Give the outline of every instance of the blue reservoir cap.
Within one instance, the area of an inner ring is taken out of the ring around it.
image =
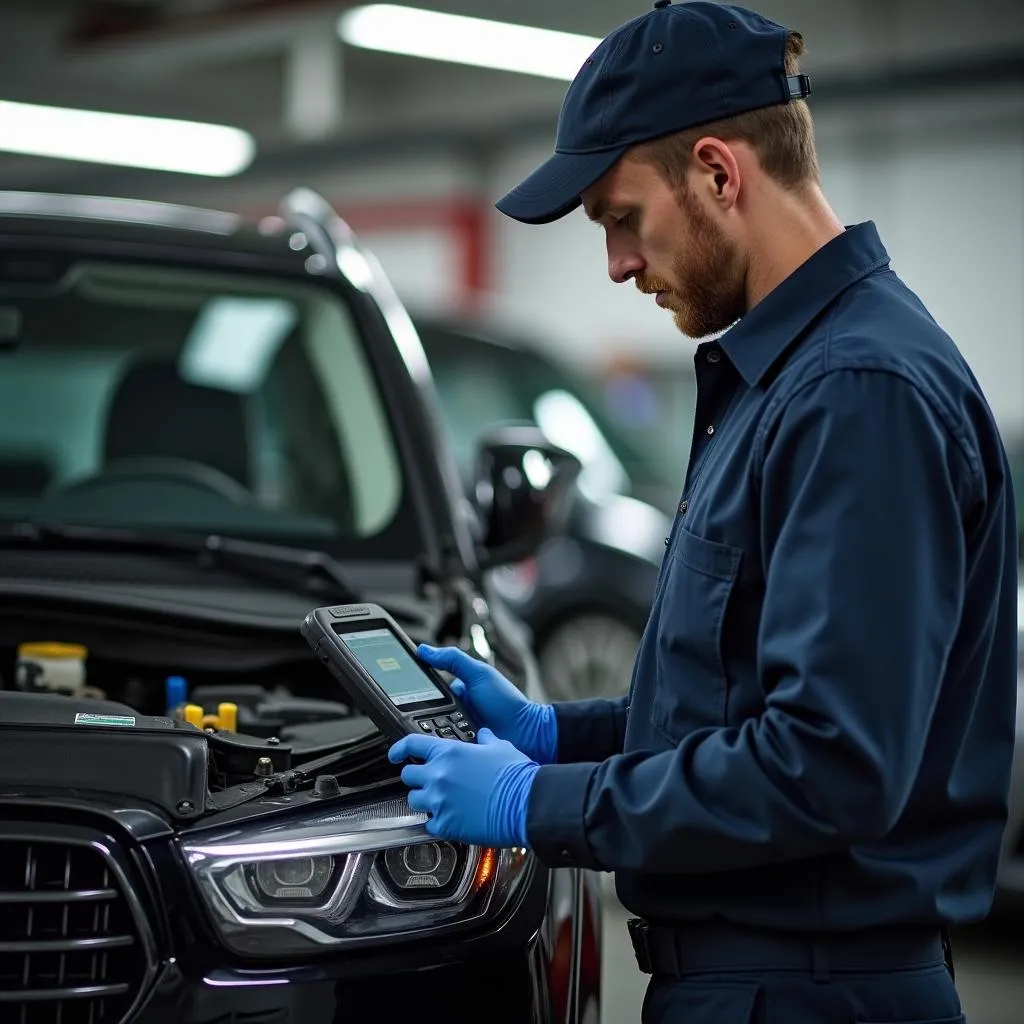
[[[167,711],[168,715],[173,715],[175,711],[186,703],[187,697],[187,680],[181,676],[169,676],[165,682],[165,688]]]

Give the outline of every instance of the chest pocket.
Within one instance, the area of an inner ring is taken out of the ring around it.
[[[677,535],[660,596],[656,631],[655,684],[651,709],[651,723],[668,739],[676,742],[694,729],[726,724],[727,678],[723,649],[723,630],[728,603],[739,573],[743,553],[741,549],[724,543],[708,540],[680,528]]]

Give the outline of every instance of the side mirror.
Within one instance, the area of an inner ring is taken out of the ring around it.
[[[483,523],[484,536],[480,560],[485,568],[517,562],[531,555],[546,538],[561,531],[567,523],[581,464],[574,455],[552,444],[541,430],[534,426],[501,426],[483,436],[478,451],[474,498]]]

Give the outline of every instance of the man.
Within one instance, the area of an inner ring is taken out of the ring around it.
[[[1004,449],[982,392],[954,344],[894,272],[872,222],[843,229],[821,190],[798,36],[752,12],[711,2],[657,6],[611,34],[584,65],[566,95],[553,157],[497,205],[522,223],[545,224],[580,207],[605,230],[610,276],[652,295],[696,345],[698,396],[691,458],[627,699],[537,706],[491,669],[454,650],[422,649],[425,660],[459,677],[458,689],[485,725],[477,745],[413,736],[392,747],[392,760],[421,759],[403,768],[411,807],[431,812],[430,833],[480,844],[529,846],[545,864],[614,871],[640,967],[652,974],[642,1020],[714,1024],[962,1021],[944,929],[987,914],[1005,821],[1014,730],[1017,559],[1013,501]]]

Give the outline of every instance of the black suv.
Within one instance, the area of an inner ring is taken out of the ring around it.
[[[0,932],[0,1019],[6,1024],[315,1024],[395,1021],[593,1022],[599,1018],[600,912],[592,874],[543,868],[527,851],[469,848],[430,840],[372,724],[352,708],[300,636],[300,620],[317,605],[367,599],[386,606],[416,641],[459,645],[497,666],[536,699],[545,700],[525,630],[486,582],[493,565],[524,557],[563,519],[577,464],[533,431],[498,431],[480,448],[481,504],[469,508],[439,426],[431,376],[416,331],[374,261],[319,196],[299,189],[283,200],[279,216],[248,225],[232,214],[116,199],[0,193]]]

